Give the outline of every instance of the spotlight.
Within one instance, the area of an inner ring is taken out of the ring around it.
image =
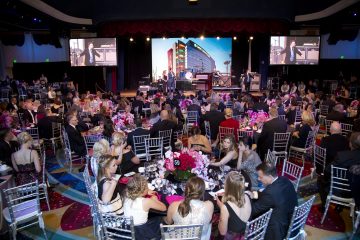
[[[353,16],[356,17],[357,15],[356,11],[354,14],[353,12]]]
[[[183,37],[182,35],[181,39],[185,39],[184,35]]]
[[[218,36],[215,38],[218,40],[221,38]]]
[[[198,4],[198,0],[188,0],[188,4],[191,5],[197,5]]]
[[[249,36],[251,37],[248,39],[253,40],[253,36]]]
[[[146,41],[150,41],[150,38],[148,37],[147,36]]]
[[[204,40],[204,36],[202,34],[200,37],[201,40]]]
[[[166,40],[166,37],[162,37],[162,40]]]
[[[131,42],[135,41],[134,40],[132,37],[128,40]]]
[[[234,35],[233,40],[237,40],[237,37],[235,36]]]

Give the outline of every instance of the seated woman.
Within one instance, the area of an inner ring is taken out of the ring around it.
[[[247,138],[244,138],[239,141],[239,153],[237,167],[238,170],[242,170],[246,172],[250,178],[251,180],[251,185],[255,187],[259,186],[258,185],[258,175],[256,169],[257,166],[262,163],[262,162],[258,154],[254,151],[250,149],[249,148],[248,142]]]
[[[101,200],[100,207],[101,212],[106,213],[123,214],[123,199],[121,196],[121,190],[117,180],[114,176],[117,169],[116,160],[113,156],[106,154],[108,155],[102,155],[99,159],[97,178],[98,186],[98,198]]]
[[[302,116],[301,114],[302,120],[302,122],[298,131],[293,132],[292,137],[292,146],[300,148],[304,148],[306,143],[307,138],[310,131],[312,131],[312,127],[316,124],[315,123],[314,117],[312,113],[308,111],[303,111]]]
[[[250,198],[245,192],[244,181],[245,183],[244,177],[238,172],[232,171],[227,175],[225,182],[225,192],[220,201],[218,197],[216,198],[217,204],[220,209],[220,218],[218,228],[221,235],[225,235],[225,239],[230,239],[234,240],[239,239],[245,234],[246,224],[249,220],[251,215],[251,203]]]
[[[41,165],[40,161],[39,156],[36,150],[31,150],[32,140],[33,140],[29,133],[25,132],[21,132],[17,137],[19,142],[21,146],[19,150],[12,155],[12,165],[16,172],[16,177],[15,179],[16,185],[21,185],[36,181],[37,179],[39,183],[42,183]]]
[[[156,104],[150,104],[150,109],[151,113],[149,119],[149,124],[153,125],[160,120],[160,109],[158,105]]]
[[[201,135],[201,131],[199,127],[197,126],[195,126],[191,128],[190,133],[191,137],[188,138],[188,148],[197,151],[201,151],[205,153],[210,153],[212,152],[211,145],[207,137]]]
[[[136,167],[140,164],[140,160],[134,153],[131,149],[131,146],[127,146],[127,143],[125,138],[125,134],[121,132],[115,132],[112,137],[113,143],[111,147],[111,154],[114,156],[118,156],[116,163],[120,168],[122,172],[122,174],[127,173],[132,171],[136,171]]]
[[[101,156],[110,154],[110,149],[109,142],[105,139],[101,139],[100,141],[96,142],[93,146],[93,153],[90,162],[92,171],[95,178],[97,177],[99,160]]]
[[[214,208],[212,201],[202,201],[205,190],[205,183],[201,178],[197,177],[193,177],[188,180],[186,184],[184,193],[185,199],[181,201],[174,202],[169,206],[166,218],[164,219],[167,224],[185,225],[190,224],[203,224],[202,240],[210,239],[211,229],[211,221]]]
[[[111,120],[107,119],[104,124],[103,136],[110,142],[111,142],[112,134],[113,134],[115,130],[114,129],[114,124]]]
[[[58,97],[54,99],[54,103],[52,107],[51,108],[51,112],[54,113],[59,114],[59,109],[64,106],[62,104],[60,98],[59,99]]]
[[[213,161],[210,162],[210,166],[220,166],[227,165],[233,168],[237,167],[238,158],[238,154],[235,140],[233,135],[228,135],[224,137],[221,148],[221,156],[220,154],[221,160],[217,162]]]
[[[127,189],[126,196],[124,204],[124,213],[125,217],[133,217],[135,228],[135,234],[137,237],[137,239],[159,239],[161,234],[160,233],[160,218],[155,217],[148,219],[149,210],[151,209],[159,211],[166,211],[166,205],[160,201],[158,199],[156,192],[148,189],[148,183],[146,179],[142,176],[136,173],[129,181],[127,185]]]

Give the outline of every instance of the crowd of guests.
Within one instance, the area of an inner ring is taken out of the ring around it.
[[[221,215],[218,226],[219,233],[227,239],[239,239],[244,234],[247,222],[273,208],[273,213],[264,239],[283,239],[286,234],[294,208],[298,204],[296,192],[291,182],[286,178],[277,175],[276,167],[264,161],[268,149],[272,150],[275,133],[291,132],[290,146],[304,148],[309,132],[318,124],[320,114],[315,111],[322,105],[328,106],[329,113],[324,117],[334,121],[330,128],[330,135],[322,138],[320,146],[327,149],[326,164],[324,174],[319,173],[317,180],[323,207],[329,190],[331,164],[349,169],[360,163],[360,128],[357,124],[359,117],[358,105],[348,104],[335,96],[317,93],[313,83],[307,87],[303,82],[297,86],[284,82],[279,92],[270,91],[260,97],[254,97],[246,93],[235,93],[222,96],[214,92],[198,92],[194,95],[186,96],[179,90],[150,98],[139,91],[131,100],[111,92],[105,93],[98,92],[81,94],[69,88],[66,95],[58,95],[55,89],[51,87],[45,101],[33,100],[31,94],[17,104],[17,98],[11,98],[9,103],[0,103],[0,151],[3,161],[15,169],[17,185],[41,179],[41,160],[37,151],[32,149],[32,138],[23,127],[38,127],[40,138],[49,139],[53,137],[49,130],[53,123],[62,123],[69,138],[71,149],[77,156],[84,157],[89,153],[83,136],[90,128],[101,125],[103,139],[95,143],[92,150],[91,169],[97,180],[98,195],[102,212],[120,214],[134,219],[136,235],[144,239],[160,238],[160,223],[173,224],[203,224],[203,232],[202,239],[209,239],[211,231],[213,211],[217,208]],[[173,130],[171,148],[175,151],[176,132],[181,131],[186,122],[182,111],[194,111],[198,113],[198,122],[188,131],[187,148],[209,155],[211,159],[210,168],[217,168],[227,166],[233,170],[226,176],[223,195],[216,196],[215,201],[204,200],[205,188],[204,180],[198,177],[193,177],[188,180],[184,189],[184,199],[166,206],[159,198],[157,193],[149,189],[147,179],[136,173],[123,188],[119,183],[115,175],[136,172],[141,163],[138,156],[134,153],[134,136],[149,135],[157,138],[161,130]],[[237,130],[241,128],[238,118],[250,111],[269,113],[269,120],[263,124],[261,131],[257,136],[240,137]],[[120,111],[134,115],[134,130],[127,135],[123,132],[117,131],[111,119],[113,114]],[[350,136],[341,136],[341,123],[345,122],[354,124],[354,133]],[[219,138],[219,126],[234,129],[234,134]],[[165,218],[150,216],[150,209],[167,213]],[[206,136],[205,120],[210,124],[210,136]],[[296,114],[301,111],[301,122],[296,124]],[[265,188],[262,192],[251,192],[260,188]],[[181,106],[184,101],[191,102],[186,106]],[[142,109],[150,109],[149,115]],[[352,194],[356,195],[359,190],[354,190]],[[320,166],[314,166],[318,172]],[[347,114],[358,111],[355,115]]]

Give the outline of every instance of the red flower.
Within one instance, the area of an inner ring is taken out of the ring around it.
[[[186,153],[184,153],[179,156],[180,165],[176,168],[179,170],[186,171],[196,167],[195,160],[193,157]]]

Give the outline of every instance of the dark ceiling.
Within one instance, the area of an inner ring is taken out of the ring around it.
[[[120,21],[143,20],[151,19],[155,20],[168,19],[238,19],[277,19],[288,22],[291,25],[298,25],[294,22],[295,16],[299,15],[312,13],[323,10],[340,0],[225,0],[199,0],[198,5],[189,5],[187,0],[156,0],[156,1],[144,0],[129,1],[120,0],[41,0],[58,10],[66,14],[75,17],[93,19],[93,26],[86,26],[86,29],[95,30],[99,24],[105,23],[111,21]],[[79,29],[84,26],[65,23],[41,12],[25,4],[18,0],[0,0],[0,32],[18,31],[51,30],[61,34],[72,29]],[[330,17],[320,20],[310,22],[305,24],[312,24],[319,25],[336,22],[338,24],[360,24],[359,18],[360,12],[359,4],[355,4]]]

